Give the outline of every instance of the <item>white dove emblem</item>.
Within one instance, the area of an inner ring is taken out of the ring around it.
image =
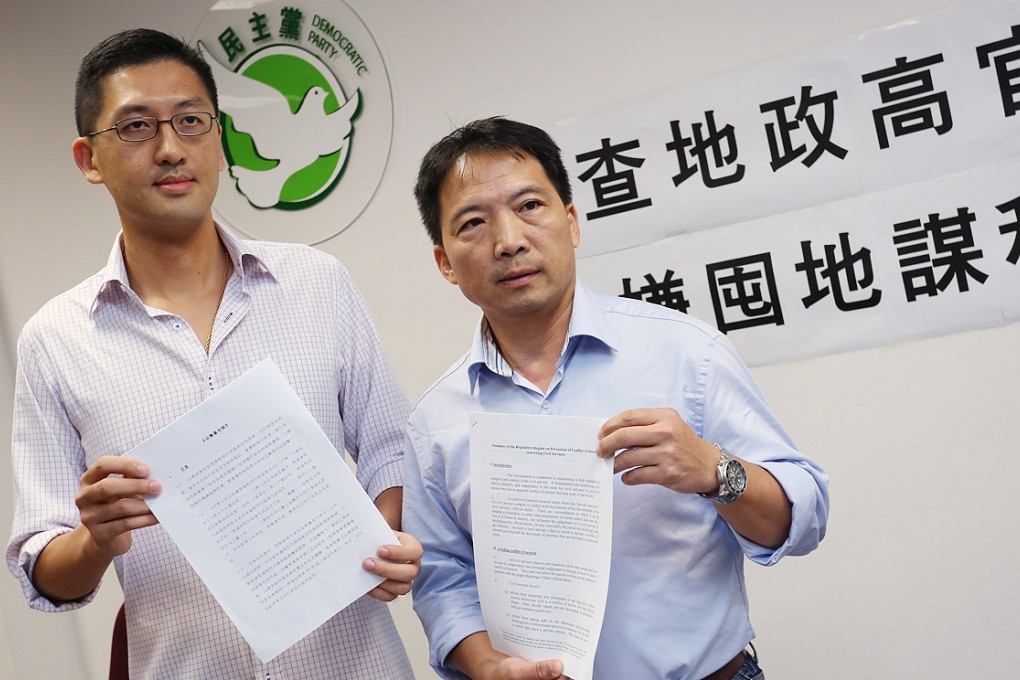
[[[346,144],[353,130],[352,119],[359,107],[360,91],[356,91],[338,110],[327,114],[323,107],[329,93],[317,85],[309,88],[296,112],[291,111],[287,98],[273,87],[232,71],[218,63],[199,41],[198,47],[211,67],[219,92],[220,108],[231,116],[235,130],[251,134],[260,157],[277,161],[277,165],[267,170],[253,170],[233,164],[229,170],[239,189],[253,205],[259,208],[269,208],[278,204],[283,184],[296,172],[314,162],[317,158],[337,152]]]

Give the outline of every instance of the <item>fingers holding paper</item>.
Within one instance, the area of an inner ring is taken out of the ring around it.
[[[377,552],[377,558],[366,558],[362,564],[366,570],[387,579],[367,594],[377,599],[388,602],[410,592],[412,582],[420,570],[423,549],[419,541],[412,535],[398,531],[394,531],[400,545],[382,545]]]
[[[484,630],[470,635],[459,642],[447,657],[447,662],[468,676],[477,680],[569,680],[564,674],[564,661],[556,659],[547,659],[533,662],[497,651],[492,646],[488,633]]]
[[[570,680],[562,674],[563,662],[558,660],[544,660],[536,662],[530,662],[518,657],[507,657],[498,663],[496,673],[493,677],[503,680]]]
[[[156,525],[158,521],[149,509],[142,497],[158,494],[161,488],[160,482],[148,478],[149,467],[136,459],[116,456],[103,456],[87,469],[80,479],[80,487],[76,497],[76,504],[80,513],[82,524],[86,527],[100,551],[112,557],[123,554],[131,547],[131,530]]]
[[[80,478],[80,486],[75,499],[82,522],[71,531],[57,536],[48,543],[38,557],[32,576],[36,588],[54,602],[64,602],[80,599],[95,589],[112,560],[130,549],[132,542],[131,531],[159,523],[142,498],[158,494],[162,487],[158,481],[148,479],[149,467],[136,459],[116,456],[104,456],[91,465]]]
[[[715,467],[718,461],[718,449],[697,436],[675,409],[669,408],[644,408],[625,411],[607,420],[601,429],[598,455],[603,458],[615,455],[614,471],[622,474],[621,480],[627,484],[657,484],[682,493],[707,492],[717,487]]]

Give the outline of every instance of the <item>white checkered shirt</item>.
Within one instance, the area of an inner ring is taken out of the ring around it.
[[[183,318],[144,305],[130,288],[120,248],[115,244],[105,269],[48,303],[26,325],[19,339],[13,439],[16,510],[7,559],[32,607],[49,612],[83,607],[93,596],[57,606],[34,589],[30,577],[37,557],[51,539],[74,528],[80,520],[74,500],[82,472],[100,456],[125,453],[267,357],[275,362],[338,450],[347,450],[357,462],[357,478],[371,497],[401,483],[403,432],[409,406],[383,354],[366,306],[344,267],[330,256],[307,246],[241,241],[222,227],[220,233],[235,266],[215,321],[210,354]],[[114,563],[126,598],[131,678],[210,679],[412,678],[410,666],[386,604],[364,596],[269,664],[262,664],[160,526],[134,531],[132,548]]]

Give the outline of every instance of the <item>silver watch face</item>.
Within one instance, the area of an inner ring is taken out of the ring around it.
[[[744,490],[747,482],[746,473],[741,463],[735,460],[731,460],[727,462],[725,473],[726,484],[732,493],[740,495]]]

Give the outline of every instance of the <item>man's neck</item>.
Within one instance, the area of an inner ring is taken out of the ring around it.
[[[572,297],[568,304],[551,318],[499,319],[486,318],[496,344],[502,356],[512,368],[544,392],[548,389],[556,372],[559,359],[566,341],[573,304]]]
[[[151,229],[140,228],[124,223],[120,241],[120,247],[132,289],[144,300],[147,295],[167,296],[173,292],[182,293],[186,290],[202,287],[199,283],[200,273],[215,269],[222,272],[223,254],[214,222],[210,218],[209,222],[173,233]]]
[[[131,287],[148,305],[157,300],[165,301],[183,298],[196,298],[220,287],[225,259],[224,250],[211,218],[208,223],[180,234],[168,235],[125,227],[121,245]]]
[[[232,264],[211,218],[207,226],[203,225],[181,238],[157,238],[125,228],[122,244],[129,281],[132,288],[146,305],[177,315],[187,321],[206,351],[210,352],[214,322],[222,302]]]

